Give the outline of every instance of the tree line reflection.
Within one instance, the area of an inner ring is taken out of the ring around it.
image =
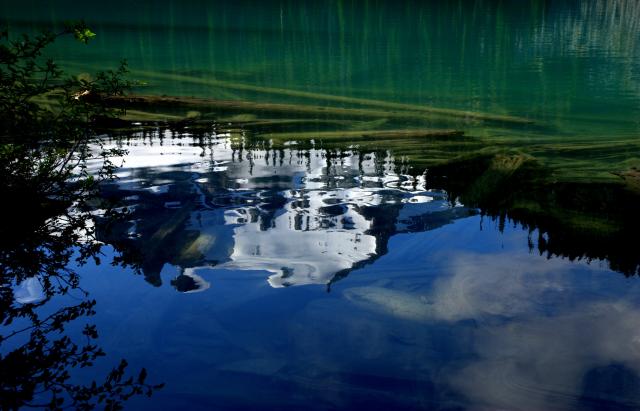
[[[501,176],[489,167],[490,159],[476,159],[472,162],[427,170],[424,174],[387,151],[361,151],[356,148],[330,149],[294,143],[287,146],[272,147],[268,142],[251,140],[250,136],[219,131],[175,130],[159,129],[128,137],[118,143],[131,151],[118,180],[102,186],[102,196],[124,200],[132,211],[128,221],[99,232],[99,239],[115,246],[122,254],[122,262],[136,267],[152,285],[161,286],[161,272],[168,266],[175,266],[181,274],[171,282],[180,291],[192,291],[210,286],[198,272],[209,268],[266,270],[270,285],[276,287],[307,284],[330,285],[386,253],[389,239],[396,234],[429,230],[478,213],[497,221],[501,231],[507,223],[530,230],[529,248],[550,257],[607,261],[612,269],[631,275],[637,273],[639,260],[628,239],[634,229],[633,193],[607,186],[587,185],[555,185],[550,193],[547,186],[536,186],[534,176],[544,174],[545,170],[523,168],[513,175]],[[160,162],[161,167],[147,167],[138,160]],[[604,208],[609,226],[600,222]]]

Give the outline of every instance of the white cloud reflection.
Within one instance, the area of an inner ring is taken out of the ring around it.
[[[534,255],[499,252],[493,254],[455,253],[439,277],[430,288],[420,287],[420,280],[403,284],[404,289],[418,288],[419,292],[373,286],[348,288],[344,292],[347,299],[363,308],[392,317],[433,325],[445,322],[456,328],[471,327],[470,346],[464,347],[474,355],[458,365],[445,367],[439,376],[478,409],[542,410],[563,409],[581,409],[585,404],[585,395],[601,400],[640,405],[640,392],[623,392],[625,381],[616,376],[600,381],[600,392],[583,392],[588,372],[616,365],[640,377],[640,310],[631,288],[622,290],[617,277],[618,290],[609,289],[607,282],[611,273],[586,264],[557,259],[548,260]],[[619,388],[611,388],[618,378]]]

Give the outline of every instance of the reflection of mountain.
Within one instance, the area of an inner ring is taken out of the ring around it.
[[[129,223],[101,230],[102,239],[122,250],[124,262],[136,265],[153,285],[161,285],[160,272],[166,263],[186,269],[171,283],[182,291],[193,291],[208,284],[195,273],[199,268],[213,266],[223,269],[265,270],[269,272],[268,283],[274,287],[309,284],[329,284],[386,252],[388,238],[396,233],[433,229],[474,212],[463,207],[450,204],[443,192],[425,190],[423,177],[416,178],[396,173],[393,158],[372,154],[364,155],[348,152],[339,155],[320,150],[245,151],[231,144],[228,138],[219,138],[207,149],[187,144],[184,139],[169,139],[158,145],[142,140],[133,140],[128,147],[130,153],[119,173],[120,180],[103,188],[105,195],[123,199],[132,209]]]
[[[351,149],[335,150],[305,149],[267,149],[268,144],[258,141],[248,150],[246,140],[228,135],[206,138],[165,131],[130,139],[127,147],[130,151],[118,182],[103,186],[104,195],[124,200],[133,210],[130,222],[108,230],[100,226],[102,239],[117,246],[123,254],[123,262],[138,267],[152,284],[161,284],[160,273],[166,264],[195,269],[214,266],[219,268],[265,270],[270,272],[269,283],[276,287],[297,284],[331,284],[358,267],[385,253],[389,237],[396,233],[424,231],[436,228],[475,211],[451,204],[446,198],[459,198],[465,204],[481,209],[483,213],[499,220],[502,228],[509,220],[538,234],[538,240],[530,238],[530,248],[535,242],[540,253],[572,259],[606,260],[612,269],[631,275],[639,271],[640,259],[632,241],[638,228],[636,213],[637,196],[622,185],[589,183],[541,183],[548,171],[521,155],[477,156],[428,169],[429,185],[446,191],[427,190],[424,177],[408,177],[404,163],[397,162],[387,153],[363,153]],[[203,284],[184,274],[175,283],[177,288],[193,290]]]

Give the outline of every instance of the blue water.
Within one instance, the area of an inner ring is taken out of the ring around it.
[[[125,250],[142,249],[142,270],[113,268],[107,264],[80,267],[84,286],[98,302],[94,323],[99,324],[101,345],[109,355],[103,367],[124,356],[133,367],[147,367],[153,379],[168,384],[151,397],[129,402],[130,409],[525,409],[633,409],[639,402],[640,343],[638,281],[607,269],[607,261],[572,261],[540,255],[535,245],[537,234],[508,223],[501,231],[499,222],[443,198],[445,193],[427,189],[420,180],[392,172],[393,159],[370,156],[360,164],[355,152],[327,166],[326,152],[317,149],[306,156],[294,147],[278,154],[257,150],[238,152],[224,135],[207,148],[191,144],[189,138],[165,139],[160,147],[154,139],[132,139],[127,146],[132,156],[109,191],[122,190],[134,209],[130,223],[119,235],[129,239]],[[159,239],[158,233],[183,210],[190,210],[168,239]],[[144,225],[161,212],[164,224]],[[117,253],[107,246],[103,261]],[[86,375],[100,374],[100,364]],[[176,279],[190,280],[178,288]]]

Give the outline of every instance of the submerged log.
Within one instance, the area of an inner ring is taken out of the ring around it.
[[[632,191],[636,193],[640,193],[640,168],[633,167],[625,171],[614,173],[613,174],[618,176],[622,178],[627,188]]]
[[[353,130],[331,131],[307,132],[275,133],[269,133],[259,134],[261,137],[280,140],[321,139],[319,140],[328,139],[386,139],[421,138],[452,137],[458,137],[464,135],[464,132],[460,130],[444,129],[404,129],[400,130]]]
[[[263,103],[244,101],[207,99],[188,97],[177,97],[142,95],[134,95],[132,96],[119,96],[109,97],[104,100],[106,104],[113,107],[127,107],[140,109],[179,108],[197,108],[240,113],[294,115],[306,116],[314,118],[379,119],[387,118],[424,121],[433,119],[425,113],[402,111],[387,111],[367,109],[359,109],[277,103]]]
[[[526,118],[514,116],[437,107],[422,105],[392,102],[379,100],[335,95],[287,89],[259,86],[214,79],[196,77],[183,75],[134,70],[133,74],[154,78],[199,84],[222,88],[265,94],[277,95],[321,101],[328,101],[386,109],[418,112],[476,120],[518,124],[533,124],[532,120]]]

